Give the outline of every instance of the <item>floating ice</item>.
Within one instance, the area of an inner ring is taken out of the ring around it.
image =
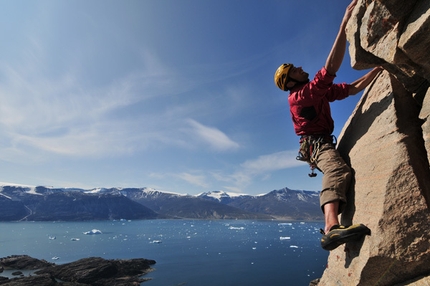
[[[101,231],[96,229],[92,229],[91,231],[82,232],[86,235],[101,234],[103,233]]]
[[[229,229],[234,230],[243,230],[246,228],[244,227],[236,227],[230,226]]]

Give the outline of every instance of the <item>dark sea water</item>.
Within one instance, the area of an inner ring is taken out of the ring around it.
[[[323,222],[297,222],[226,220],[209,221],[203,220],[146,220],[142,221],[65,222],[28,222],[0,223],[0,257],[18,254],[25,254],[59,264],[70,262],[83,258],[95,256],[110,259],[145,258],[155,260],[154,271],[144,276],[153,280],[141,284],[147,286],[213,286],[260,285],[264,286],[279,285],[308,285],[311,280],[321,277],[327,262],[328,252],[322,250],[319,243],[320,235],[318,231]],[[102,234],[83,234],[94,229],[100,230]]]

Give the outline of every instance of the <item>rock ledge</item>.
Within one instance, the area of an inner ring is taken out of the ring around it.
[[[93,257],[81,259],[77,261],[65,264],[59,265],[42,260],[39,260],[26,255],[16,255],[0,258],[0,265],[1,269],[23,270],[36,270],[33,275],[14,278],[0,277],[0,285],[15,286],[25,286],[36,285],[40,286],[61,285],[69,286],[82,285],[92,285],[96,286],[109,285],[124,286],[139,285],[143,282],[149,280],[141,277],[143,275],[153,270],[150,266],[156,263],[155,261],[141,258],[121,260],[108,260],[98,257]]]

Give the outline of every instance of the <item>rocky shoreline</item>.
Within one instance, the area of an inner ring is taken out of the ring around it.
[[[152,271],[151,265],[155,265],[156,261],[141,258],[120,260],[121,259],[109,260],[98,257],[83,258],[74,262],[59,265],[25,255],[14,255],[9,257],[0,258],[0,269],[2,273],[5,270],[14,270],[15,278],[8,278],[0,275],[0,285],[11,286],[31,286],[35,285],[42,286],[60,285],[69,286],[82,286],[87,285],[102,286],[107,285],[126,286],[137,285],[150,279],[142,278],[142,276]],[[33,275],[26,276],[22,275],[20,270],[35,270]]]

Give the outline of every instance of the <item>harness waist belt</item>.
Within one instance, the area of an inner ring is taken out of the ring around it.
[[[318,142],[323,144],[327,143],[331,143],[336,142],[336,140],[335,136],[331,135],[302,135],[300,138],[300,143],[301,143],[306,140],[308,140],[311,142]]]

